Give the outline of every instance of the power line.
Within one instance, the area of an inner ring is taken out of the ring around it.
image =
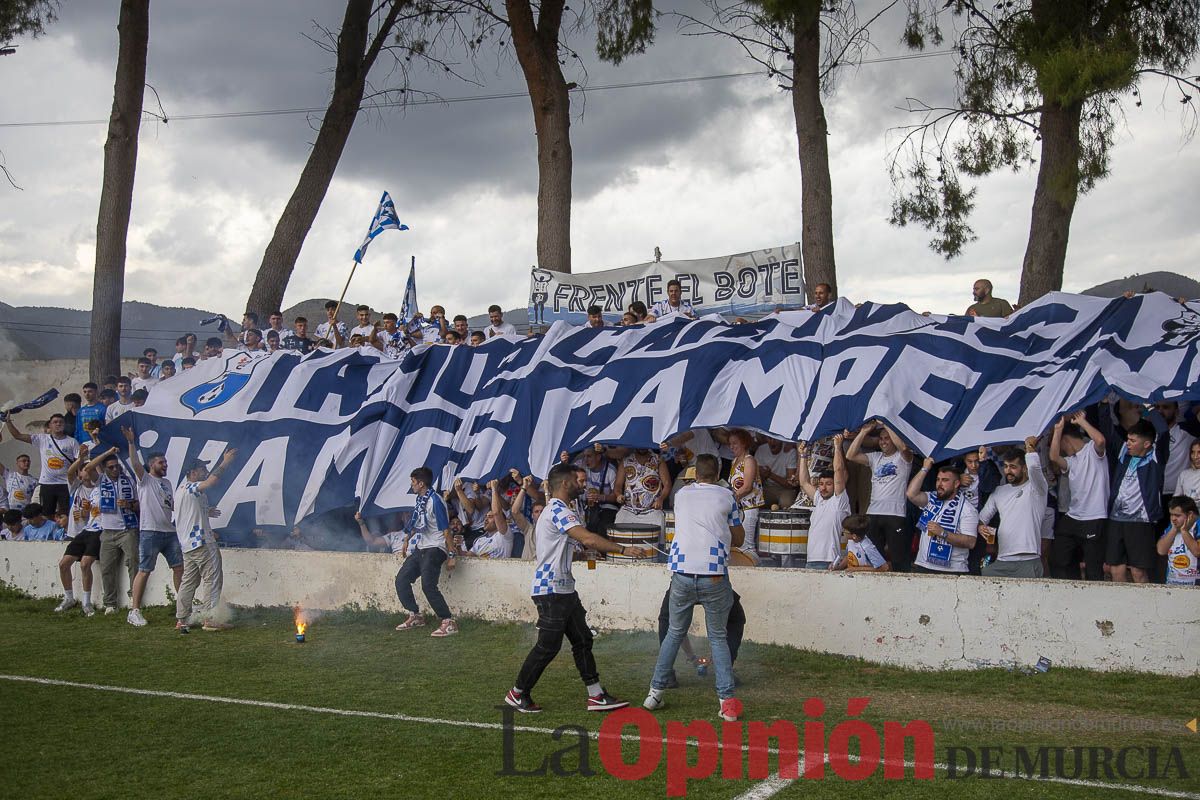
[[[768,76],[767,71],[752,71],[608,84],[570,89],[571,93],[580,93],[652,87],[733,79],[755,76]],[[361,110],[374,110],[431,105],[445,105],[471,102],[526,98],[529,94],[524,91],[441,98],[422,98],[374,103],[361,106]],[[327,106],[168,115],[162,118],[162,122],[245,118],[324,113]],[[74,126],[108,124],[108,118],[0,123],[0,128],[20,128]],[[860,64],[879,64],[922,59],[952,54],[954,49],[891,56],[861,60]],[[161,119],[158,115],[142,112],[153,119]]]

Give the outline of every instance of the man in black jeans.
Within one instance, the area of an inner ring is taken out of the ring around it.
[[[648,548],[619,545],[585,528],[570,503],[583,492],[572,466],[560,462],[548,472],[549,499],[535,526],[535,550],[537,562],[530,592],[538,613],[538,636],[517,677],[515,685],[506,695],[505,703],[523,713],[536,713],[542,710],[531,698],[531,692],[545,669],[560,651],[565,636],[571,643],[576,667],[587,688],[587,711],[608,711],[627,706],[629,702],[619,700],[606,692],[601,685],[592,649],[593,638],[586,620],[586,612],[576,592],[571,567],[577,548],[575,543],[596,551],[642,557],[650,555]]]
[[[447,572],[453,571],[456,563],[446,506],[442,498],[432,487],[432,471],[426,467],[419,467],[411,472],[411,488],[416,497],[413,513],[405,532],[401,553],[405,560],[395,579],[396,591],[401,604],[409,613],[408,619],[396,627],[397,631],[422,627],[425,623],[416,602],[412,587],[419,575],[426,600],[442,622],[430,636],[442,638],[458,633],[458,627],[438,586],[442,564],[446,563]],[[410,547],[415,548],[410,556],[408,552]]]

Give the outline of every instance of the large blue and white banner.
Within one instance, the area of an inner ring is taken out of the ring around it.
[[[698,314],[752,317],[782,309],[805,306],[806,298],[799,243],[782,246],[721,257],[691,260],[659,261],[590,273],[570,274],[534,267],[531,272],[529,319],[531,325],[538,327],[560,321],[582,325],[587,321],[587,308],[593,305],[599,306],[605,319],[615,323],[632,302],[641,301],[649,308],[667,298],[667,285],[670,280],[680,280],[682,300],[689,302]]]
[[[370,349],[251,355],[229,350],[155,387],[146,406],[121,416],[117,425],[134,425],[141,449],[166,453],[172,481],[189,458],[216,459],[226,447],[237,447],[237,457],[216,492],[221,526],[288,525],[307,515],[356,504],[368,515],[410,506],[409,474],[416,466],[430,466],[445,488],[455,476],[484,480],[515,468],[543,476],[562,450],[577,450],[595,441],[650,446],[694,427],[739,426],[791,440],[812,440],[880,417],[919,451],[940,459],[987,444],[1014,442],[1047,429],[1058,415],[1097,401],[1111,391],[1140,400],[1200,399],[1200,302],[1183,306],[1159,293],[1116,300],[1053,293],[1006,319],[922,316],[903,305],[853,304],[844,299],[818,312],[784,312],[747,325],[729,325],[714,316],[693,322],[675,318],[643,327],[591,329],[556,323],[543,338],[495,337],[480,347],[424,345],[395,362]],[[101,433],[111,443],[124,443],[112,424]]]

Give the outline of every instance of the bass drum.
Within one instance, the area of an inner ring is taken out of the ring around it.
[[[658,545],[661,529],[657,525],[636,524],[614,524],[609,527],[608,538],[615,543],[626,546],[644,547],[649,549],[649,555],[645,557],[636,557],[610,553],[606,555],[607,560],[619,563],[649,563],[654,561],[657,554],[654,549]]]

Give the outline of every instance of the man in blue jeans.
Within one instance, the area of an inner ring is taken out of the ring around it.
[[[649,693],[643,704],[649,711],[664,707],[663,691],[668,687],[676,656],[691,623],[694,606],[704,607],[707,631],[715,669],[720,719],[736,722],[741,707],[733,696],[735,685],[727,633],[728,618],[734,603],[734,595],[728,574],[728,556],[733,548],[741,545],[745,536],[738,503],[729,489],[719,485],[719,461],[712,455],[699,455],[696,460],[696,483],[679,490],[675,500],[676,528],[668,563],[671,574],[669,630],[661,645]]]

